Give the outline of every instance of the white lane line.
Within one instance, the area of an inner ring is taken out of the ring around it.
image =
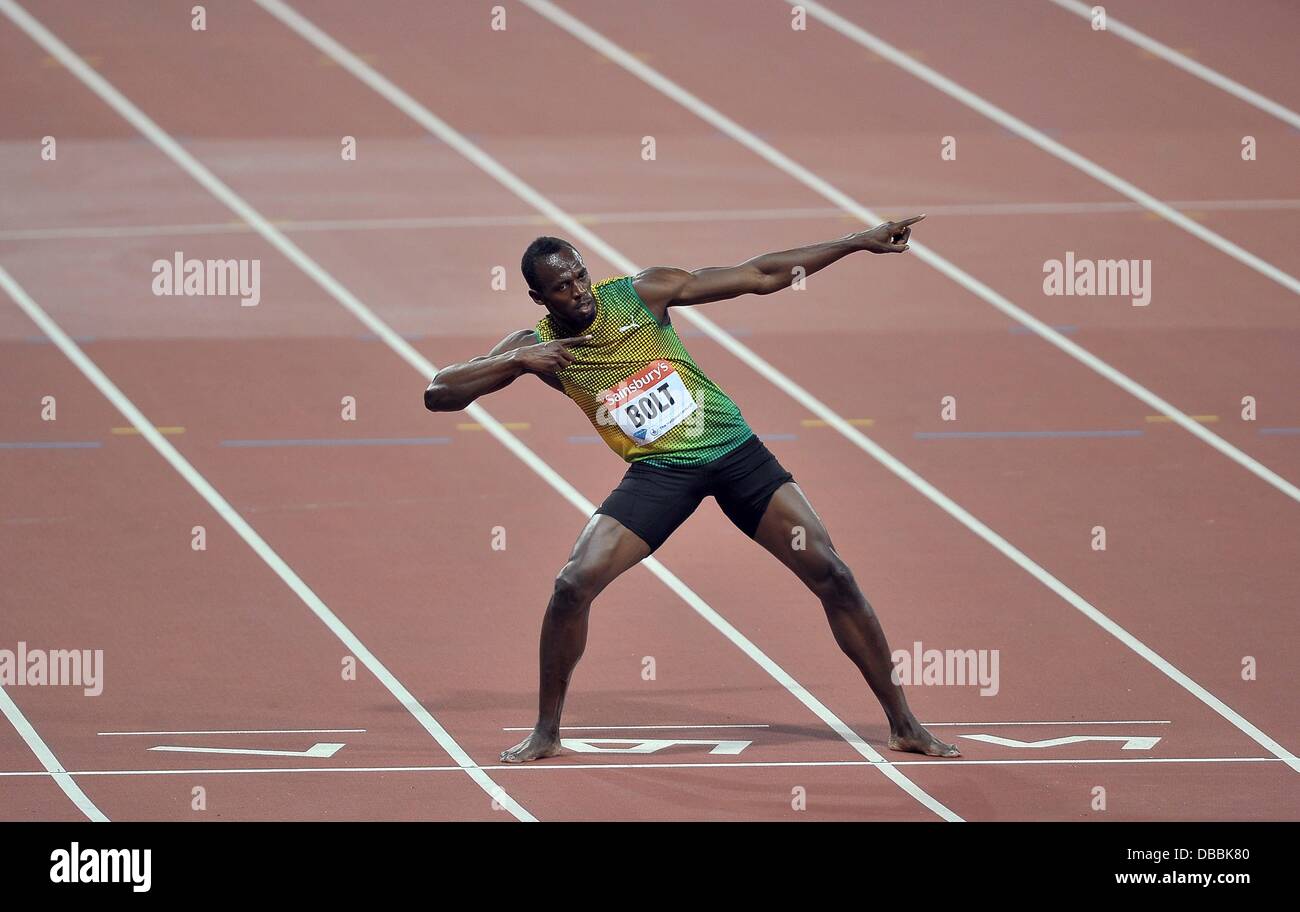
[[[567,215],[347,49],[280,0],[256,0],[260,6],[425,127],[549,216],[567,225],[579,226]],[[696,612],[793,695],[862,756],[877,764],[885,759],[858,734],[658,560],[650,556],[641,562]],[[585,515],[590,516],[597,508],[553,469],[533,453],[476,402],[468,407],[469,414]],[[368,324],[383,328],[375,331],[383,340],[432,378],[433,366],[332,278],[339,293],[333,295]],[[881,765],[883,775],[945,821],[961,821],[959,816],[891,766]],[[611,262],[629,262],[595,235],[584,229],[581,233]],[[274,232],[284,246],[291,249],[323,275],[323,271],[267,223],[266,232]],[[211,181],[225,188],[212,176]]]
[[[1069,720],[1065,721],[1009,721],[987,722],[923,722],[926,727],[972,727],[1015,726],[1106,725],[1171,724],[1170,720]],[[588,726],[578,725],[561,725],[560,730],[584,731],[605,730],[615,731],[630,730],[742,729],[747,728],[771,728],[771,724],[720,724],[716,725],[700,724],[672,725],[657,724],[647,725]],[[532,726],[506,727],[502,731],[519,732],[532,731]]]
[[[97,732],[101,736],[141,736],[172,735],[205,735],[246,734],[327,733],[365,733],[366,729],[301,729],[297,730],[224,730],[202,731],[140,731],[118,732]]]
[[[963,727],[986,726],[1045,725],[1112,725],[1145,724],[1171,724],[1170,720],[1097,720],[1087,721],[1071,720],[1069,721],[1013,721],[991,722],[925,722],[925,726],[959,726]]]
[[[1105,168],[1050,137],[978,95],[916,60],[842,16],[813,0],[785,0],[788,4],[804,6],[811,15],[852,41],[872,51],[947,95],[1007,129],[1046,152],[1148,209],[1192,235],[1294,293],[1300,295],[1300,280],[1182,214],[1167,204]],[[538,0],[520,0],[532,7]]]
[[[560,726],[560,730],[577,730],[581,731],[596,730],[656,730],[715,729],[770,728],[769,724],[727,724],[715,725],[691,724],[689,725],[635,725],[613,726]],[[501,729],[505,731],[532,731],[532,726],[525,727],[510,727]]]
[[[1113,34],[1163,59],[1169,63],[1300,130],[1300,114],[1269,98],[1192,59],[1111,16],[1107,12],[1105,34]],[[1093,6],[1076,0],[1048,0],[1060,7],[1091,21]]]
[[[45,769],[33,775],[49,775],[69,799],[89,820],[96,822],[106,822],[110,819],[99,809],[74,780],[74,774],[67,771],[14,702],[6,690],[0,685],[0,709]]]
[[[84,83],[222,203],[251,224],[269,242],[422,375],[426,382],[436,374],[437,368],[323,268],[211,172],[42,25],[11,0],[0,0],[0,9]],[[857,753],[876,763],[885,759],[871,746],[657,560],[652,557],[641,562],[699,614],[842,737]],[[532,816],[488,779],[461,748],[350,633],[346,633],[356,644],[356,654],[383,671],[386,681],[406,695],[403,704],[422,721],[461,766],[500,803],[521,819],[532,820]],[[465,411],[587,517],[597,508],[476,402]],[[957,821],[961,818],[891,766],[882,767],[885,776],[945,821]],[[165,445],[179,459],[179,455],[150,424],[146,436]],[[347,630],[312,593],[311,598],[342,631]],[[80,350],[53,324],[65,343],[80,354]],[[251,528],[227,506],[228,511],[253,535]],[[302,18],[281,4],[285,15]],[[320,37],[341,51],[323,32]],[[354,65],[362,62],[346,52]]]
[[[1300,772],[1300,761],[1289,751],[1079,595],[1030,558],[761,357],[691,307],[684,314],[714,339],[985,541],[1256,742]],[[851,211],[860,212],[867,223],[878,221],[878,217],[605,37],[546,0],[520,0],[603,55],[694,112],[773,163],[785,169]],[[910,248],[963,284],[975,289],[1009,315],[1172,418],[1300,503],[1300,489],[1247,456],[1178,410],[942,258],[913,242]],[[371,75],[366,81],[401,108],[441,136],[494,177],[626,272],[637,272],[637,266],[401,91],[364,63],[353,58],[356,68]],[[257,0],[264,6],[281,0]]]
[[[683,769],[862,767],[915,766],[954,770],[971,766],[1109,764],[1246,763],[1279,763],[1283,761],[1275,757],[1195,757],[1167,758],[1059,758],[926,760],[872,762],[863,760],[806,761],[758,761],[655,763],[574,763],[554,764],[540,763],[488,765],[479,768],[490,771],[507,770],[541,771]],[[88,770],[69,773],[74,776],[140,776],[161,775],[348,773],[395,773],[462,772],[463,768],[455,766],[379,766],[375,767],[237,768],[158,769],[152,770]],[[0,777],[36,777],[53,775],[45,771],[0,771]]]
[[[534,819],[530,813],[502,791],[474,762],[437,721],[228,502],[172,445],[81,349],[64,332],[0,265],[0,286],[83,374],[177,472],[280,578],[388,690],[396,699],[481,788],[519,819],[529,821]],[[50,43],[42,44],[71,70],[76,66],[90,69],[50,35]],[[0,7],[14,19],[10,0],[0,0]]]
[[[798,219],[844,219],[843,210],[833,207],[790,207],[776,208],[634,211],[573,213],[574,218],[585,224],[657,224],[768,221],[788,221]],[[286,233],[488,228],[548,225],[548,219],[539,215],[486,215],[476,216],[365,218],[347,218],[312,220],[273,220],[273,224]],[[933,216],[965,217],[1085,215],[1145,212],[1143,207],[1127,201],[1093,202],[1027,202],[954,204],[912,203],[879,204],[880,211],[924,211]],[[256,233],[252,227],[242,222],[157,225],[76,226],[0,230],[0,241],[86,239]],[[1243,212],[1286,211],[1300,209],[1300,199],[1174,200],[1168,204],[1181,210]]]
[[[1018,322],[1048,342],[1174,422],[1266,482],[1300,503],[1300,486],[1295,485],[1200,424],[1168,402],[1017,305],[923,244],[912,240],[910,253]],[[761,157],[868,225],[884,219],[675,83],[575,17],[544,0],[520,0],[535,11],[643,81],[674,100]],[[491,169],[468,152],[464,153],[495,177],[618,266],[636,272],[631,262],[525,184],[528,196],[514,186],[523,183],[510,174],[513,183],[499,177],[495,169],[505,170],[494,162]],[[714,339],[747,362],[758,358],[692,308],[685,315]],[[462,138],[457,148],[474,147]]]

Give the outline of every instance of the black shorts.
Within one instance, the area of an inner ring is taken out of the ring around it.
[[[713,496],[727,517],[749,537],[753,538],[772,495],[785,483],[794,478],[754,434],[737,448],[710,462],[697,466],[659,467],[640,462],[632,463],[620,483],[595,512],[614,518],[645,541],[653,553],[692,514],[706,496]]]

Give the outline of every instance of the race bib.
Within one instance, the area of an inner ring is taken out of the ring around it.
[[[620,382],[617,387],[602,394],[604,407],[608,415],[629,438],[641,445],[651,443],[682,422],[697,410],[697,404],[672,365],[666,361],[655,361],[636,374]]]

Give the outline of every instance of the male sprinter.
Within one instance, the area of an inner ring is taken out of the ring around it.
[[[590,605],[617,576],[654,553],[710,494],[732,522],[792,570],[821,601],[838,644],[859,669],[889,718],[891,749],[942,757],[959,757],[958,749],[933,737],[910,712],[901,686],[892,679],[891,653],[878,620],[801,489],[749,427],[735,403],[695,365],[672,326],[668,308],[709,303],[746,294],[768,294],[790,286],[798,269],[810,275],[853,252],[898,253],[907,250],[911,227],[922,215],[807,247],[762,255],[736,266],[695,270],[658,267],[593,285],[580,254],[568,241],[540,236],[525,250],[521,266],[532,300],[548,312],[533,328],[512,333],[485,355],[441,369],[425,391],[425,406],[432,411],[457,411],[529,372],[578,403],[605,442],[630,465],[623,479],[587,523],[556,579],[541,631],[539,716],[532,734],[500,755],[504,762],[531,761],[560,754],[560,718],[572,673],[585,648]]]

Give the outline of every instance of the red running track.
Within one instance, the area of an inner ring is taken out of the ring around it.
[[[1295,819],[1294,772],[1283,761],[706,336],[687,343],[804,487],[882,618],[894,646],[998,650],[999,687],[912,687],[917,713],[963,746],[960,764],[886,755],[915,788],[905,792],[825,722],[832,716],[881,751],[885,722],[804,589],[708,504],[656,555],[687,589],[675,591],[642,566],[603,593],[569,702],[566,737],[748,740],[738,755],[677,743],[650,754],[578,753],[522,768],[500,768],[495,757],[533,717],[537,627],[550,583],[585,516],[469,415],[427,415],[417,403],[425,378],[9,22],[0,23],[6,83],[26,100],[5,133],[0,263],[150,420],[232,506],[515,805],[501,808],[370,668],[345,681],[339,669],[351,650],[138,434],[112,433],[128,423],[16,306],[2,308],[4,441],[100,443],[96,448],[1,450],[7,578],[0,642],[105,650],[105,693],[11,686],[4,691],[97,808],[110,819],[938,819],[1200,819]],[[796,293],[710,305],[707,315],[862,431],[1292,755],[1296,730],[1296,502],[1030,333],[913,257],[839,263]],[[1267,428],[1298,426],[1295,296],[1110,191],[824,28],[795,35],[780,3],[769,21],[736,4],[661,6],[635,17],[598,3],[564,7],[872,209],[934,208],[925,243],[1179,408],[1290,481],[1300,476],[1293,438],[1236,420],[1241,395],[1256,396]],[[531,236],[558,228],[254,4],[230,5],[204,35],[140,5],[27,4],[31,13],[436,366],[467,359],[534,318],[510,265]],[[302,13],[635,262],[706,266],[846,232],[854,223],[798,183],[527,9],[511,5],[507,31],[491,32],[479,12],[390,3],[386,16],[363,21],[344,3],[300,3]],[[1296,211],[1296,174],[1269,155],[1248,171],[1225,162],[1214,135],[1252,131],[1296,155],[1293,131],[1130,47],[1088,45],[1087,24],[1048,4],[996,19],[872,10],[870,29],[1165,200],[1246,200],[1206,223],[1292,273]],[[622,472],[568,402],[527,381],[481,403],[581,497],[599,503]],[[1042,297],[1042,262],[1065,251],[1153,260],[1154,304]],[[263,303],[152,297],[148,264],[179,248],[188,256],[261,259]],[[0,817],[74,820],[80,814],[13,728],[0,750]],[[1113,438],[935,438],[942,395],[960,401],[958,428],[971,431],[1115,430]],[[150,746],[301,751],[316,743],[344,743],[330,758],[153,751]],[[232,447],[234,440],[440,440],[406,445]],[[571,108],[562,119],[538,116],[537,73],[565,87]],[[1119,736],[1160,739],[1146,750],[1098,740],[1030,748],[1005,742]],[[824,707],[815,714],[754,660],[761,653]],[[1072,72],[1129,86],[1128,94],[1075,92]],[[753,644],[747,652],[702,618],[703,604]],[[31,151],[41,135],[59,136],[59,160],[42,164]],[[1283,49],[1258,35],[1258,55],[1293,73]],[[342,135],[359,137],[358,161],[338,160]],[[935,154],[941,135],[958,136],[957,161]],[[509,293],[490,290],[496,264],[508,266]],[[58,421],[41,421],[40,400],[57,398]],[[642,136],[656,136],[657,161],[640,159]],[[355,397],[357,421],[340,421],[341,397]],[[1107,551],[1089,547],[1094,525],[1107,527]],[[1012,49],[1031,49],[1019,68],[1001,65]],[[193,526],[206,527],[207,550],[191,550]],[[1254,657],[1258,679],[1242,680],[1242,657]],[[619,271],[588,250],[595,272]],[[1158,37],[1168,16],[1140,24]],[[1287,103],[1285,85],[1257,86]]]

